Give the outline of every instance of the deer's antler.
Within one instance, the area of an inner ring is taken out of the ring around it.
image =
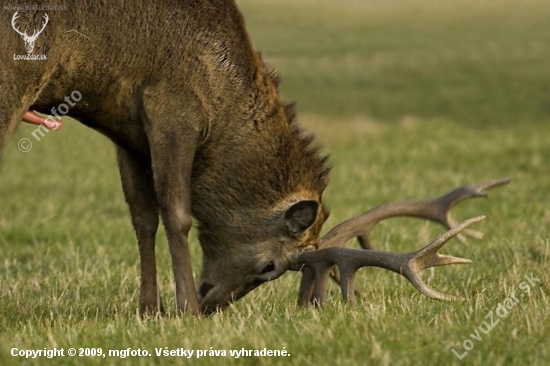
[[[28,38],[33,38],[33,39],[38,37],[43,31],[48,23],[49,19],[48,15],[46,14],[44,14],[44,22],[42,27],[38,32],[36,29],[33,33],[33,35]]]
[[[13,29],[25,39],[34,40],[43,32],[49,21],[49,18],[47,14],[44,14],[44,21],[41,29],[39,30],[35,30],[31,36],[28,36],[26,32],[21,32],[17,26],[16,25],[16,20],[19,18],[18,11],[16,11],[12,18],[12,22],[11,22]]]
[[[417,275],[425,268],[449,264],[470,263],[467,259],[437,254],[437,251],[449,240],[462,234],[480,238],[480,233],[466,230],[471,224],[481,221],[484,217],[477,217],[456,225],[449,215],[449,210],[461,201],[470,198],[487,196],[486,190],[509,183],[510,179],[501,179],[488,182],[468,185],[456,189],[436,199],[423,201],[398,202],[376,207],[356,217],[343,222],[335,227],[319,240],[318,250],[301,254],[292,268],[301,270],[303,274],[298,303],[302,305],[309,303],[320,304],[324,299],[327,275],[335,264],[339,270],[342,293],[345,300],[354,302],[353,278],[358,269],[365,266],[374,266],[388,269],[404,276],[424,295],[439,300],[450,300],[455,298],[440,293],[428,287]],[[438,222],[450,230],[424,248],[415,252],[406,254],[385,252],[373,250],[362,250],[341,248],[350,238],[357,237],[364,249],[371,249],[369,235],[373,227],[384,219],[398,216],[409,216],[423,218]]]
[[[12,18],[12,22],[11,23],[14,30],[19,34],[24,37],[28,37],[26,33],[27,32],[21,32],[17,26],[16,25],[16,20],[17,20],[19,16],[18,15],[18,11],[16,11],[13,16]]]
[[[434,199],[419,201],[408,201],[392,203],[376,207],[357,217],[347,221],[336,227],[327,234],[323,239],[323,243],[324,247],[333,246],[333,242],[338,241],[343,244],[341,241],[342,237],[348,236],[347,241],[355,236],[363,248],[368,249],[372,249],[369,237],[372,230],[376,224],[385,219],[393,217],[404,216],[426,219],[439,223],[447,229],[452,229],[458,224],[451,218],[450,210],[458,204],[468,199],[488,196],[488,190],[511,183],[509,178],[505,178],[481,183],[476,183],[459,187],[444,195]],[[464,244],[466,236],[479,239],[484,235],[480,232],[471,230],[466,230],[456,236]],[[342,230],[343,227],[353,228],[353,233]],[[352,225],[349,221],[355,221]]]
[[[424,269],[440,265],[472,263],[467,259],[438,254],[437,252],[448,240],[457,235],[469,226],[484,219],[483,215],[466,221],[450,230],[427,246],[417,251],[405,254],[401,253],[393,253],[374,250],[366,250],[336,247],[332,247],[304,253],[300,257],[299,262],[302,266],[303,276],[299,296],[299,304],[304,305],[310,302],[321,304],[324,300],[327,276],[330,269],[334,264],[338,267],[340,274],[340,283],[344,300],[354,303],[354,296],[353,279],[358,269],[367,266],[374,266],[390,270],[404,276],[422,293],[431,298],[444,301],[456,299],[454,297],[437,292],[425,284],[418,275]]]

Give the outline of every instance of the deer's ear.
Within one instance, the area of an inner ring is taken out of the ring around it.
[[[286,211],[284,215],[284,223],[286,231],[290,236],[298,237],[308,228],[314,223],[317,217],[319,202],[312,200],[304,200],[290,206]]]

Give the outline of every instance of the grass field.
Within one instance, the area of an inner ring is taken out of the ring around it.
[[[255,48],[283,75],[282,92],[286,99],[298,101],[299,121],[316,134],[332,157],[333,173],[325,198],[332,212],[326,228],[378,204],[395,200],[433,197],[465,183],[512,177],[512,185],[493,191],[489,199],[469,201],[454,209],[455,217],[465,219],[485,213],[487,220],[475,227],[486,234],[482,241],[450,242],[443,251],[474,260],[474,264],[425,271],[424,277],[437,290],[466,297],[462,302],[440,303],[421,296],[404,278],[380,269],[362,269],[356,281],[362,295],[354,308],[342,303],[338,289],[332,285],[326,306],[316,310],[296,307],[299,276],[291,273],[256,290],[223,313],[206,319],[175,318],[170,261],[165,236],[159,232],[157,245],[160,281],[168,316],[142,321],[137,315],[139,281],[137,248],[119,183],[113,148],[106,139],[68,120],[65,128],[36,142],[31,135],[34,127],[22,125],[11,138],[0,163],[0,365],[187,364],[404,365],[470,364],[475,365],[548,365],[550,361],[549,281],[550,221],[550,1],[451,0],[443,2],[420,0],[269,1],[239,0]],[[145,349],[154,354],[157,347],[215,350],[285,348],[291,356],[276,358],[259,357],[182,359],[177,357],[132,357],[126,358],[70,357],[30,360],[9,355],[13,347],[21,349],[65,348]],[[395,219],[381,224],[374,232],[373,244],[382,250],[409,251],[422,247],[444,231],[436,225],[413,220]],[[519,301],[488,334],[476,331],[492,310],[496,323],[498,306],[515,293]],[[200,269],[200,250],[194,232],[192,242],[196,274]],[[27,154],[18,150],[19,139],[29,138],[35,144]],[[526,293],[520,285],[530,273],[539,279]],[[461,361],[452,351],[467,353]]]

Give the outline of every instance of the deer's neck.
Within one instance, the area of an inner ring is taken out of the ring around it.
[[[304,199],[319,199],[326,185],[328,178],[328,170],[326,160],[312,144],[312,139],[299,128],[294,120],[293,108],[282,102],[279,96],[276,77],[267,71],[262,63],[247,90],[239,93],[233,104],[233,109],[224,108],[225,113],[218,114],[218,119],[213,120],[207,139],[198,149],[193,170],[193,214],[207,230],[222,230],[227,233],[232,228],[240,232],[252,232],[263,229],[265,234],[265,226],[285,208],[288,201]]]

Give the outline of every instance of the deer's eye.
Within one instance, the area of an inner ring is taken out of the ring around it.
[[[273,262],[270,262],[262,269],[261,274],[269,273],[275,269],[275,266]]]

